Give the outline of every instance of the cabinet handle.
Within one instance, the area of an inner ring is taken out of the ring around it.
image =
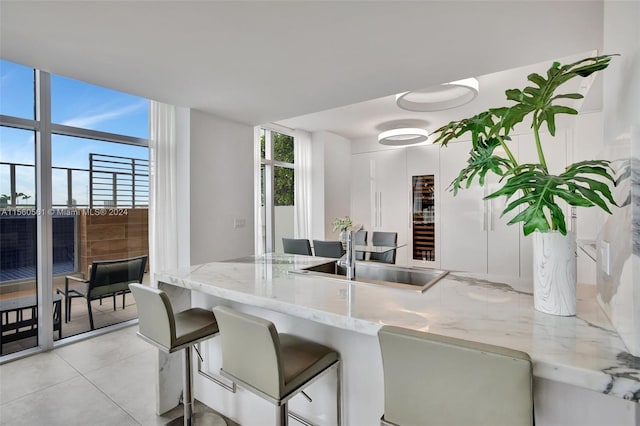
[[[377,227],[378,225],[378,193],[376,190],[375,194],[374,213],[374,225],[372,226]]]
[[[482,231],[487,231],[487,223],[488,219],[487,214],[487,200],[484,200],[483,203],[483,216],[482,227]]]
[[[379,195],[379,219],[380,217],[379,223],[379,227],[382,228],[382,192],[380,192]]]
[[[413,219],[415,212],[414,213],[414,208],[413,193],[411,188],[409,191],[409,198],[408,196],[409,204],[409,210],[408,208],[409,214],[409,229],[412,230],[413,228]]]
[[[377,221],[377,193],[374,182],[372,180],[370,183],[370,194],[374,194],[374,198],[373,200],[369,199],[370,206],[370,225],[375,228]],[[373,201],[373,203],[370,202]]]
[[[493,200],[488,200],[488,208],[489,226],[489,230],[492,231],[493,231],[494,226],[493,211]]]

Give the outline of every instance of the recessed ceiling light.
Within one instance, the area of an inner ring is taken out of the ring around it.
[[[396,95],[396,102],[399,107],[406,110],[420,112],[427,112],[444,110],[454,108],[470,102],[477,97],[479,90],[479,84],[477,79],[473,78],[469,78],[444,84],[437,86],[415,91],[406,92]]]
[[[426,141],[428,138],[429,134],[427,130],[419,128],[401,128],[397,129],[394,129],[383,132],[378,135],[378,140],[380,144],[394,146],[405,146],[412,145]]]

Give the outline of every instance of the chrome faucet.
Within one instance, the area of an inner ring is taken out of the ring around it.
[[[346,268],[346,278],[349,280],[353,280],[355,277],[355,250],[353,242],[353,231],[348,231],[346,234],[346,253],[339,259],[337,263],[338,265]]]

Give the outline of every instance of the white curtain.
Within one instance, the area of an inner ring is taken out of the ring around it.
[[[294,234],[295,238],[311,238],[311,138],[309,133],[301,130],[296,130],[294,134],[295,141],[294,158],[295,169],[294,178],[294,201],[295,205],[294,224]]]
[[[261,126],[256,126],[254,129],[254,213],[255,235],[255,254],[260,255],[264,254],[264,248],[263,244],[264,236],[264,231],[263,214],[264,208],[262,205],[261,158],[260,142],[261,130]]]
[[[152,101],[150,101],[150,137],[149,141],[150,155],[150,185],[149,208],[149,251],[152,285],[157,287],[155,272],[159,269],[176,269],[178,265],[178,237],[177,214],[178,205],[177,196],[177,162],[176,111],[174,106]]]

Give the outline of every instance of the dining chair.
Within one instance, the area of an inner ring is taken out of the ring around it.
[[[372,246],[397,246],[397,232],[382,232],[374,231],[372,234]],[[384,253],[370,253],[369,260],[374,261],[392,264],[395,264],[396,260],[396,249],[392,249]]]
[[[302,239],[282,238],[284,253],[291,254],[296,254],[312,256],[312,252],[309,240],[307,239]]]
[[[359,230],[353,232],[353,241],[354,245],[358,245],[367,246],[367,230]],[[364,251],[357,251],[356,249],[355,256],[356,260],[364,261],[366,254]]]
[[[345,253],[342,242],[338,241],[329,241],[313,240],[313,245],[314,255],[316,256],[332,258],[341,258]]]
[[[123,310],[125,306],[125,294],[130,292],[129,284],[142,282],[147,261],[147,255],[125,259],[102,261],[94,261],[89,270],[89,279],[87,280],[72,276],[65,277],[65,286],[56,290],[57,294],[65,295],[65,321],[70,321],[71,315],[71,298],[81,297],[86,299],[91,331],[95,329],[91,301],[100,300],[104,297],[112,296],[114,301],[114,311],[116,307],[115,302],[117,295],[121,294],[123,298]],[[79,283],[71,286],[70,282]]]

